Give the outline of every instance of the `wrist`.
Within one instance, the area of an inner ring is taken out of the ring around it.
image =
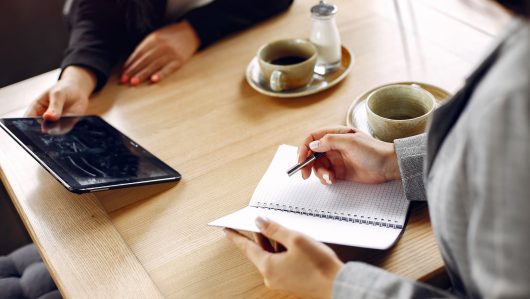
[[[97,83],[97,79],[95,74],[87,68],[79,66],[71,65],[65,68],[59,80],[61,82],[69,84],[73,84],[81,93],[87,97],[91,95],[95,88]]]
[[[326,282],[327,285],[323,288],[324,292],[319,296],[317,297],[324,298],[332,298],[333,292],[333,288],[334,282],[337,276],[344,266],[344,263],[343,263],[337,258],[327,276]]]
[[[388,148],[385,155],[385,180],[388,181],[393,180],[397,180],[401,179],[401,175],[398,162],[397,159],[397,154],[395,148],[394,143],[389,143]]]
[[[180,22],[176,24],[176,25],[186,33],[186,40],[189,44],[192,49],[193,49],[193,53],[197,52],[200,46],[201,42],[199,36],[196,31],[193,27],[187,20],[184,20]]]

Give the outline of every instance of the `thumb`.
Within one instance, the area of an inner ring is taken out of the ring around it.
[[[44,114],[43,113],[43,118],[48,121],[56,121],[60,119],[62,115],[64,105],[65,101],[65,95],[64,93],[59,91],[60,92],[50,92],[49,104],[48,108]]]
[[[350,142],[350,134],[326,134],[323,138],[314,141],[309,144],[310,149],[314,152],[327,152],[333,150],[341,151],[346,150],[348,145]]]
[[[289,240],[295,233],[289,230],[277,223],[272,221],[267,218],[262,216],[258,216],[255,221],[256,225],[260,230],[260,232],[268,238],[279,242],[286,246],[289,242]]]

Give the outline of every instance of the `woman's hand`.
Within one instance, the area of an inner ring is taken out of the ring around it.
[[[147,81],[155,83],[163,79],[181,67],[185,62],[189,60],[198,49],[200,45],[200,41],[196,33],[190,24],[186,20],[175,24],[166,26],[151,33],[140,43],[124,64],[124,69],[120,78],[120,84],[130,83],[135,86]]]
[[[300,233],[286,229],[282,226],[263,217],[257,217],[256,224],[265,237],[281,243],[287,250],[280,253],[272,253],[264,249],[254,242],[242,235],[230,229],[223,230],[227,236],[250,260],[257,268],[264,278],[265,285],[269,288],[291,292],[302,298],[331,298],[334,279],[340,270],[343,264],[329,247],[310,238]]]
[[[85,68],[77,66],[68,66],[63,72],[61,78],[50,88],[31,104],[26,112],[26,116],[41,116],[48,121],[55,121],[59,119],[64,115],[75,115],[84,114],[88,105],[89,98],[96,85],[96,77],[91,71]]]
[[[311,167],[306,167],[301,170],[303,179],[307,179],[311,174],[312,169],[323,184],[331,184],[337,179],[348,180],[353,182],[368,183],[379,183],[400,178],[399,168],[395,151],[394,144],[377,140],[362,132],[355,129],[344,127],[334,127],[320,130],[312,133],[307,137],[299,148],[298,157],[300,163],[314,152],[324,152],[325,154],[317,159]]]

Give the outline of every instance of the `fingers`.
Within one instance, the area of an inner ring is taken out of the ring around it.
[[[61,122],[59,121],[55,122],[47,121],[43,121],[41,125],[41,133],[45,133],[51,135],[62,135],[61,132],[62,132],[61,127]]]
[[[310,145],[316,146],[319,144],[314,142],[317,141],[329,134],[344,134],[353,133],[357,131],[353,128],[349,128],[344,126],[336,126],[338,127],[327,128],[316,131],[312,133],[307,137],[304,140],[301,146],[299,146],[298,155],[298,163],[302,163],[306,158],[314,152]],[[307,167],[303,169],[302,168],[301,173],[303,178],[306,179],[310,176],[311,172],[311,167]],[[318,146],[314,147],[318,149]]]
[[[47,108],[43,115],[44,120],[49,121],[55,121],[59,120],[62,115],[64,105],[66,98],[66,96],[64,92],[60,90],[53,90],[49,92],[49,103]]]
[[[327,152],[333,150],[337,150],[339,151],[347,149],[349,144],[351,143],[351,135],[347,134],[328,134],[324,136],[319,140],[315,140],[309,144],[310,149],[315,152]]]
[[[310,150],[309,151],[305,145],[298,147],[298,163],[304,163],[302,162],[313,153]],[[311,164],[310,164],[300,170],[301,175],[304,180],[310,177],[311,173]]]
[[[253,264],[255,264],[259,271],[262,272],[265,267],[267,260],[271,254],[263,249],[257,244],[251,240],[231,229],[226,228],[222,230],[226,235],[243,253]]]
[[[255,221],[256,225],[260,230],[261,233],[265,236],[284,245],[288,248],[293,244],[293,240],[297,238],[300,234],[294,231],[288,229],[277,223],[272,221],[267,218],[262,216],[258,216]]]
[[[325,136],[331,134],[344,134],[353,133],[356,131],[355,129],[343,126],[338,126],[336,127],[330,128],[326,128],[316,131],[312,133],[304,140],[302,148],[305,148],[306,150],[310,150],[310,149],[309,145],[314,141],[319,140]],[[300,154],[304,153],[305,152],[301,150]]]
[[[310,142],[314,141],[313,137],[311,135],[307,137],[306,137],[303,142],[298,148],[298,163],[302,163],[311,153],[311,151],[308,145],[309,145]]]
[[[121,79],[130,78],[130,84],[134,86],[138,85],[146,79],[146,78],[152,74],[150,72],[142,81],[139,76],[142,71],[148,71],[153,68],[155,63],[159,63],[163,61],[158,61],[160,56],[156,49],[153,49],[148,51],[144,54],[131,62],[131,65],[130,65],[124,69],[123,74]],[[157,68],[151,72],[157,71],[159,67]]]
[[[60,121],[56,122],[43,122],[41,128],[41,132],[46,133],[52,135],[64,135],[71,131],[79,120],[80,119],[74,118],[62,118]]]
[[[43,93],[38,99],[33,102],[25,113],[25,116],[40,116],[46,111],[48,104],[47,106],[48,100],[48,92]]]
[[[164,66],[159,71],[154,73],[150,78],[153,83],[156,83],[162,80],[167,77],[181,67],[183,63],[179,60],[175,60],[170,62]]]
[[[196,38],[195,33],[191,27],[187,27],[185,21],[180,23],[166,26],[149,34],[136,48],[126,61],[119,82],[123,84],[128,82],[131,85],[135,86],[149,80],[154,84],[162,80],[179,68],[194,54],[198,47],[198,39],[196,46],[193,42]]]
[[[318,177],[322,184],[327,185],[332,185],[336,180],[335,174],[333,170],[332,169],[330,162],[327,158],[319,158],[315,163],[313,167],[314,169],[315,175]]]
[[[305,167],[300,170],[302,177],[304,180],[310,177],[311,175],[312,168],[311,165],[309,165]]]
[[[138,84],[142,82],[145,82],[150,79],[150,77],[162,68],[163,68],[165,63],[167,62],[166,59],[162,58],[154,61],[145,67],[136,74],[132,76],[134,80],[136,77],[139,83]]]
[[[134,86],[138,85],[149,80],[153,83],[159,82],[181,67],[184,63],[180,60],[152,52],[148,52],[136,62],[133,62],[133,65],[126,69],[120,79],[120,83],[125,84],[130,78],[130,84]],[[152,62],[153,57],[160,57],[153,61]]]
[[[133,64],[141,57],[145,56],[146,53],[151,50],[153,45],[154,45],[154,39],[148,36],[137,46],[133,52],[129,57],[124,64],[124,69],[126,70],[127,69]]]

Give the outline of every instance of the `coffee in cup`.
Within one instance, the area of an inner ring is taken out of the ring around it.
[[[260,69],[266,81],[270,84],[270,88],[276,92],[304,87],[310,83],[313,78],[314,70],[317,58],[317,51],[315,46],[309,41],[302,39],[287,39],[276,41],[266,44],[260,48],[257,55]]]
[[[367,109],[368,125],[374,136],[379,139],[388,142],[392,142],[396,139],[408,137],[424,132],[430,117],[436,106],[436,100],[432,94],[417,85],[411,85],[395,84],[381,87],[370,94],[367,99]]]

